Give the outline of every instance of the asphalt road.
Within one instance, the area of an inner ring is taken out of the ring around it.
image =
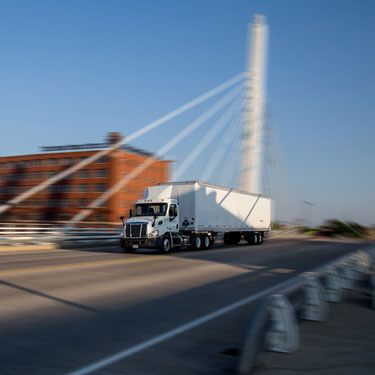
[[[264,290],[307,270],[311,270],[348,252],[360,248],[365,244],[326,241],[270,239],[260,246],[217,247],[210,250],[198,252],[181,252],[166,256],[150,253],[124,254],[118,249],[64,250],[0,253],[0,374],[65,374],[83,368],[115,353],[127,351],[127,358],[116,361],[95,372],[101,374],[229,374],[235,371],[238,355],[254,305],[249,303],[188,330],[186,324]],[[177,327],[184,328],[180,334],[174,335],[144,350],[137,345],[153,339]],[[127,349],[141,349],[136,355]]]

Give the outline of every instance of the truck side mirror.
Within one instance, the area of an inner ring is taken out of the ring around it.
[[[132,209],[129,209],[129,218],[131,218],[133,216]]]

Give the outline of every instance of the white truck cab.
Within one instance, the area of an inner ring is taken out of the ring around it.
[[[130,250],[134,248],[142,247],[152,247],[163,248],[167,253],[172,245],[170,238],[175,234],[179,233],[179,229],[178,201],[175,199],[163,199],[155,201],[151,199],[137,200],[128,220],[124,224],[122,235],[122,242],[126,250]],[[170,240],[163,241],[167,235]]]

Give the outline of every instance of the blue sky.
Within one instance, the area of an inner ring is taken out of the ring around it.
[[[217,0],[51,1],[16,1],[0,1],[0,124],[1,128],[0,155],[7,155],[37,152],[40,145],[54,145],[101,141],[109,130],[117,130],[127,134],[244,70],[245,64],[248,23],[255,12],[265,14],[270,28],[267,83],[267,98],[288,178],[288,201],[279,190],[277,198],[285,202],[277,214],[282,218],[310,215],[307,219],[318,222],[328,217],[356,220],[366,224],[375,224],[374,130],[375,100],[375,2],[370,0],[247,0]],[[139,146],[156,151],[179,126],[186,125],[196,113],[192,112],[134,143]],[[168,156],[181,161],[203,134],[196,134]],[[193,165],[187,177],[198,177],[208,155],[204,156]],[[315,206],[311,214],[304,214],[302,200],[312,201]]]

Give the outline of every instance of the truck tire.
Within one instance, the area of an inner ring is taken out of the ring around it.
[[[167,235],[166,234],[163,238],[161,246],[161,249],[160,249],[163,253],[167,254],[171,252],[171,241],[169,236]]]
[[[202,247],[205,249],[209,249],[211,245],[211,241],[208,235],[203,235],[202,238]]]
[[[256,234],[251,232],[247,234],[246,239],[249,245],[253,245],[257,243],[257,236]]]
[[[200,236],[198,235],[193,235],[192,238],[192,242],[191,240],[192,246],[192,248],[196,250],[199,250],[200,249],[202,245],[202,241]]]

